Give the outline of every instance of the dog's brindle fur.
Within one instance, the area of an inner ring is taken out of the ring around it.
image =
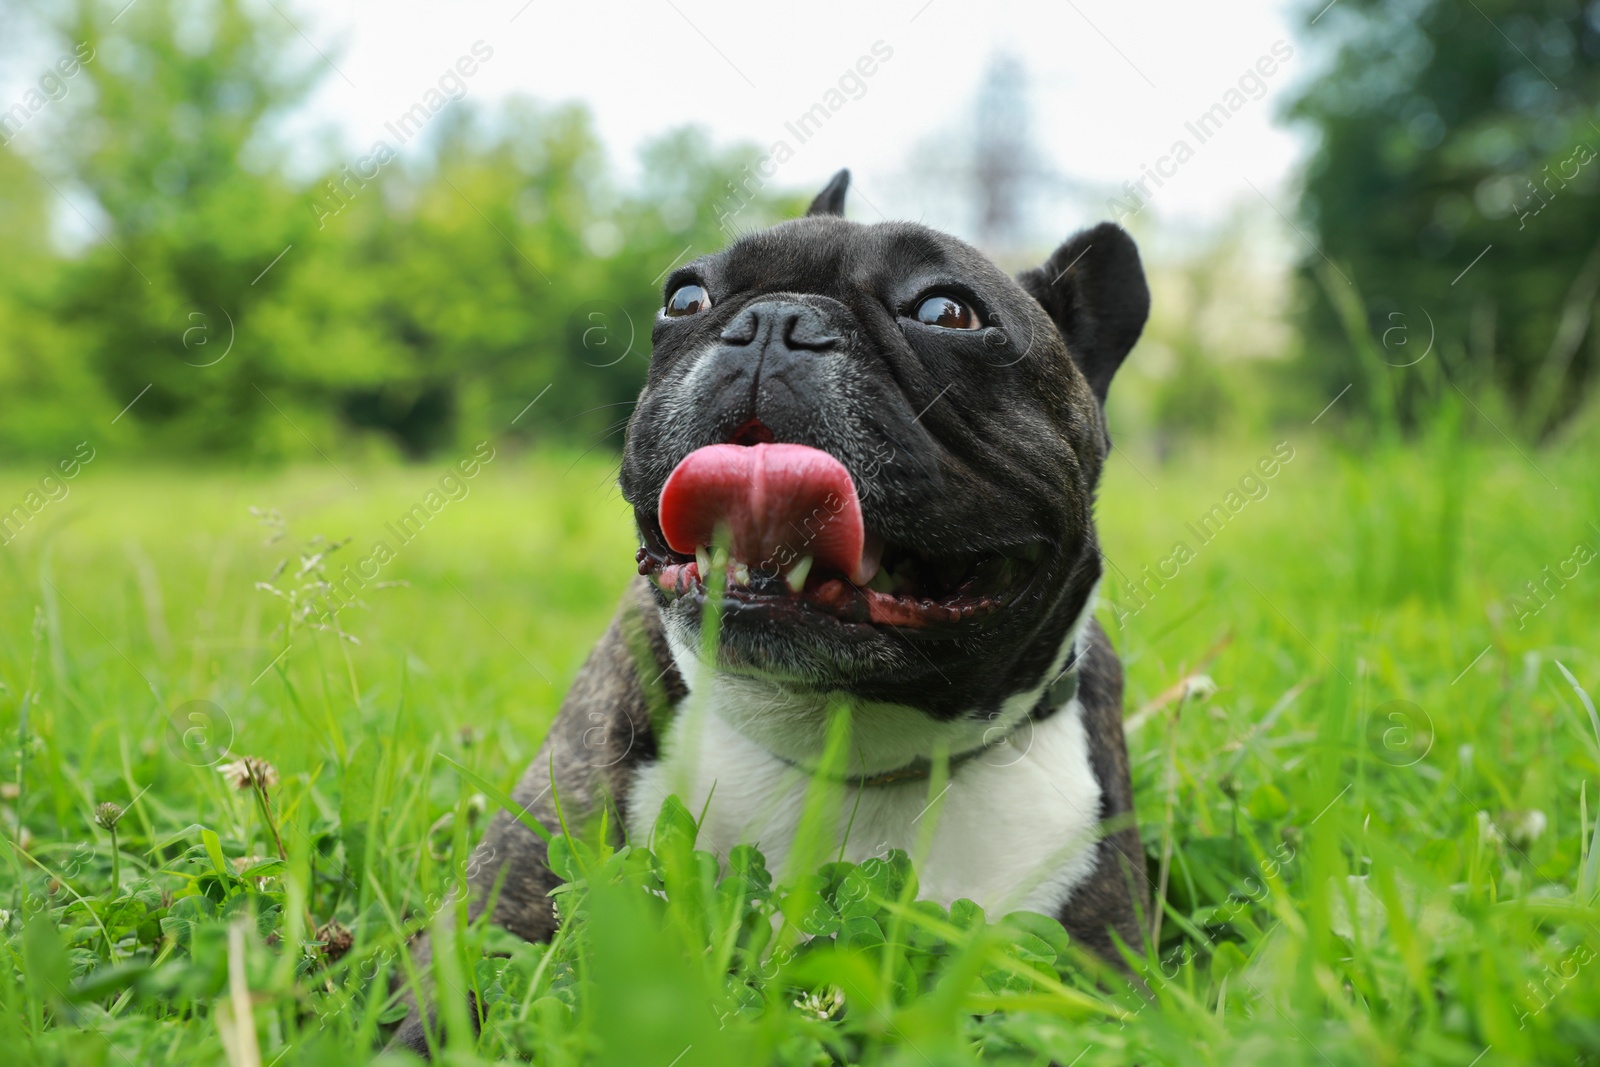
[[[587,821],[608,807],[618,834],[628,823],[629,785],[638,769],[658,757],[646,689],[677,705],[688,693],[668,647],[660,592],[643,577],[631,584],[620,610],[584,664],[538,754],[512,794],[517,804],[544,826],[557,825],[556,792],[568,823]],[[1149,299],[1135,250],[1123,232],[1107,224],[1076,236],[1038,268],[1016,279],[1064,339],[1061,353],[1072,352],[1065,390],[1075,422],[1064,433],[1073,443],[1078,475],[1061,487],[1078,534],[1077,558],[1060,562],[1061,584],[1071,590],[1053,614],[1063,616],[1057,633],[1088,603],[1101,568],[1089,513],[1106,446],[1102,404],[1111,375],[1138,335]],[[1135,948],[1142,944],[1141,919],[1148,906],[1143,852],[1135,824],[1122,720],[1123,681],[1120,663],[1099,623],[1088,623],[1078,691],[1092,771],[1101,788],[1100,826],[1093,871],[1074,888],[1057,916],[1076,942],[1114,964],[1121,963],[1114,937]],[[469,915],[476,920],[494,893],[493,922],[530,941],[548,941],[557,926],[549,893],[559,882],[546,863],[546,845],[510,813],[497,813],[477,851]],[[428,1048],[423,1022],[415,1011],[395,1034],[394,1042],[426,1055]],[[844,181],[837,180],[813,204],[812,214],[841,215]],[[1036,650],[1015,665],[1030,683],[1049,667]],[[1076,270],[1076,265],[1097,245],[1098,270]],[[432,951],[424,938],[414,950],[423,969]],[[642,627],[644,641],[627,639],[628,626]],[[863,501],[870,506],[873,487],[863,485]],[[1059,390],[1064,384],[1053,380],[1040,388]]]

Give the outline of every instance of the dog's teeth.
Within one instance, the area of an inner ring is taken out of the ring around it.
[[[880,570],[880,559],[885,546],[882,538],[868,530],[864,542],[862,554],[849,578],[854,585],[867,586]]]
[[[743,562],[735,562],[732,566],[730,572],[733,582],[738,585],[747,587],[750,583],[751,575],[748,565]]]
[[[706,580],[712,572],[712,558],[708,546],[697,546],[695,552],[698,569],[701,579]]]
[[[880,569],[867,585],[868,588],[884,593],[892,593],[896,585],[895,577],[890,572]]]
[[[798,594],[803,588],[814,561],[813,555],[806,555],[801,558],[790,570],[786,576],[786,582],[792,593]]]

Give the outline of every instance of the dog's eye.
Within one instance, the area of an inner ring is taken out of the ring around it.
[[[696,284],[681,286],[670,296],[664,308],[664,314],[671,317],[691,315],[710,308],[712,303],[709,294],[704,287]]]
[[[981,324],[975,312],[961,301],[946,295],[934,295],[923,300],[917,307],[914,317],[921,323],[938,327],[957,330],[977,330]]]

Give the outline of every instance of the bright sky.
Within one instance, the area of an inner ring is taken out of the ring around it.
[[[469,97],[491,102],[522,91],[545,101],[577,98],[589,104],[613,160],[626,171],[636,168],[635,148],[654,133],[688,122],[704,123],[722,141],[788,142],[795,152],[773,178],[781,187],[819,188],[836,168],[849,165],[855,178],[852,217],[908,216],[959,229],[959,219],[934,217],[906,176],[915,146],[957,145],[973,136],[972,99],[990,56],[1002,48],[1020,57],[1031,77],[1034,133],[1052,169],[1095,190],[1079,201],[1063,200],[1045,212],[1064,231],[1105,216],[1105,195],[1157,164],[1181,137],[1195,150],[1156,191],[1145,222],[1177,230],[1214,223],[1241,201],[1264,211],[1263,195],[1289,212],[1286,184],[1303,152],[1303,139],[1274,123],[1288,88],[1306,75],[1312,59],[1290,28],[1292,14],[1284,0],[1233,0],[1225,5],[1164,0],[1137,4],[1107,0],[965,3],[949,0],[764,5],[744,0],[633,0],[621,3],[553,3],[543,0],[488,0],[444,4],[419,0],[326,0],[314,5],[277,3],[332,66],[305,121],[340,128],[353,149],[363,149],[479,40],[494,52],[467,81]],[[824,98],[873,47],[893,54],[864,79],[821,131],[802,144],[785,126]],[[1273,74],[1247,83],[1223,129],[1203,143],[1184,127],[1225,97],[1266,56]]]
[[[915,180],[912,161],[956,150],[975,137],[973,97],[992,56],[1003,51],[1018,57],[1028,74],[1034,137],[1056,193],[1035,206],[1032,222],[1048,236],[1112,216],[1106,197],[1154,167],[1168,173],[1133,227],[1148,250],[1214,225],[1241,205],[1280,232],[1267,257],[1291,256],[1293,238],[1273,209],[1291,213],[1290,182],[1306,140],[1275,122],[1286,98],[1317,62],[1296,33],[1289,0],[1231,0],[1225,5],[1176,0],[1002,0],[980,4],[954,0],[814,1],[801,5],[760,4],[749,0],[622,0],[610,4],[533,0],[258,0],[295,26],[303,59],[327,65],[326,78],[290,130],[307,150],[288,161],[309,178],[327,167],[325,132],[333,129],[354,161],[396,120],[477,46],[476,70],[463,79],[469,99],[491,104],[521,92],[547,102],[576,99],[588,104],[613,161],[626,175],[637,171],[636,148],[651,136],[684,123],[702,123],[721,142],[750,141],[767,150],[781,138],[794,152],[771,179],[781,188],[814,190],[842,165],[853,170],[852,218],[911,217],[972,237],[971,222],[937,181]],[[0,72],[1,109],[29,88],[54,56],[15,41]],[[835,108],[823,128],[803,142],[787,127],[819,103]],[[1187,126],[1220,102],[1227,122],[1203,143]],[[1180,163],[1168,157],[1179,138],[1194,152]]]

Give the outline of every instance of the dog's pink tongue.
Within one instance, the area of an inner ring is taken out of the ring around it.
[[[778,443],[749,446],[726,444],[703,447],[686,456],[667,479],[659,498],[659,521],[668,544],[675,551],[687,554],[712,543],[719,527],[727,530],[731,558],[768,573],[785,570],[804,556],[812,556],[816,565],[841,571],[860,583],[870,580],[877,563],[863,559],[865,536],[862,514],[853,480],[844,466],[827,452],[796,444]]]

